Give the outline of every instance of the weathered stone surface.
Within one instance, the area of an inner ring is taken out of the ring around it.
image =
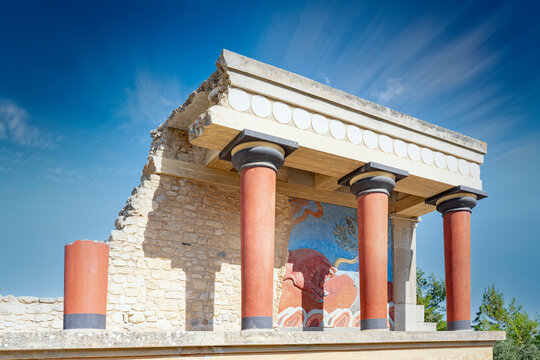
[[[49,331],[62,329],[63,325],[63,298],[40,298],[29,296],[16,297],[9,295],[3,297],[0,303],[0,333],[9,332],[36,331]]]
[[[414,342],[433,343],[456,342],[493,342],[505,339],[505,332],[462,331],[448,332],[403,332],[399,331],[389,332],[362,332],[358,330],[346,329],[332,329],[332,330],[312,332],[306,331],[283,330],[275,331],[240,331],[224,332],[220,331],[206,332],[191,331],[183,332],[115,332],[99,330],[79,330],[44,332],[33,332],[0,334],[0,342],[2,350],[43,349],[70,348],[74,349],[120,347],[147,347],[192,346],[196,344],[200,346],[225,346],[273,344],[277,345],[328,344],[365,344],[388,343],[409,343]]]
[[[394,124],[428,134],[434,137],[439,137],[451,142],[485,153],[487,146],[484,142],[421,120],[389,108],[355,96],[337,89],[279,68],[274,67],[227,50],[223,50],[222,54],[218,61],[218,72],[226,72],[222,77],[232,76],[228,72],[241,72],[275,83],[279,83],[286,87],[295,89],[301,92],[310,94],[315,97],[369,114]]]
[[[130,322],[134,324],[138,324],[143,322],[145,321],[145,317],[142,313],[138,312],[136,313],[135,313],[129,318]]]
[[[117,228],[112,231],[109,239],[110,249],[107,328],[111,330],[238,330],[240,326],[240,201],[238,189],[222,187],[174,177],[153,175],[150,162],[143,171],[141,183],[132,193],[116,221]],[[190,145],[186,132],[162,125],[152,133],[153,139],[150,155],[158,155],[199,164],[204,163],[206,150]],[[290,208],[287,197],[278,196],[276,200],[276,239],[274,295],[274,306],[276,313],[279,300],[282,270],[288,257],[287,244],[292,226]],[[151,315],[142,314],[147,310],[152,311]]]
[[[19,297],[18,299],[20,303],[28,304],[37,302],[38,300],[38,298],[37,297],[29,296],[21,296],[23,297]]]
[[[52,304],[57,302],[57,299],[53,298],[41,298],[40,297],[39,302],[42,303]]]

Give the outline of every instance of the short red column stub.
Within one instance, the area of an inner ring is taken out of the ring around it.
[[[72,314],[85,313],[100,314],[105,315],[107,307],[107,288],[108,274],[109,246],[103,242],[99,242],[88,240],[78,240],[73,243],[65,246],[64,290],[64,315]]]

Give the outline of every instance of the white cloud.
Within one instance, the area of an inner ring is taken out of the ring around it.
[[[4,99],[0,99],[0,140],[5,140],[22,146],[43,148],[48,149],[56,147],[56,141],[53,140],[50,135],[45,133],[34,126],[28,121],[29,117],[27,111],[9,100]]]
[[[164,122],[174,109],[178,107],[181,103],[182,99],[179,82],[175,79],[158,80],[144,73],[139,73],[136,77],[134,87],[125,89],[126,98],[122,105],[116,109],[115,116],[123,120],[129,120],[122,123],[121,128],[126,127],[134,123],[156,125]]]
[[[378,101],[383,103],[387,103],[394,98],[403,94],[407,91],[406,85],[401,82],[401,79],[397,78],[393,78],[391,79],[387,79],[386,84],[386,89],[382,91],[372,91],[371,95],[375,97]]]
[[[324,73],[320,73],[319,75],[323,80],[325,84],[330,86],[331,85],[331,81],[328,75]]]

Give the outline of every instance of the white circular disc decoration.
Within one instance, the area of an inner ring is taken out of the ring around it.
[[[339,140],[343,139],[345,137],[346,133],[345,125],[340,121],[336,120],[331,120],[330,123],[330,132],[334,138],[338,139]]]
[[[434,160],[437,167],[442,169],[446,167],[446,158],[444,154],[440,152],[435,152],[434,156]]]
[[[353,125],[349,125],[347,128],[347,137],[351,143],[356,145],[361,143],[362,141],[362,132],[357,126]]]
[[[410,159],[414,161],[419,161],[421,157],[420,150],[420,148],[415,144],[409,144],[408,147],[408,154]]]
[[[407,156],[407,147],[406,143],[401,140],[394,140],[394,151],[399,157],[403,157]]]
[[[422,148],[421,153],[422,160],[425,164],[429,165],[433,164],[434,160],[433,150],[426,148]]]
[[[480,167],[478,164],[474,163],[470,163],[470,172],[472,176],[473,177],[479,179],[480,177]]]
[[[291,111],[289,106],[281,102],[275,102],[273,106],[273,110],[272,111],[275,119],[280,123],[285,124],[290,122],[291,120]]]
[[[462,159],[461,158],[458,162],[458,164],[459,172],[464,175],[469,175],[469,164],[466,160]]]
[[[457,172],[458,169],[457,160],[454,156],[449,155],[447,158],[447,165],[449,170],[453,172]]]
[[[244,111],[248,110],[249,106],[250,106],[249,95],[245,92],[242,90],[234,88],[233,88],[229,90],[228,98],[229,102],[233,109],[237,110],[238,111]]]
[[[323,135],[327,133],[329,129],[329,124],[327,119],[323,116],[319,114],[315,114],[312,118],[312,126],[315,131],[319,134]]]
[[[300,108],[296,108],[293,112],[293,121],[296,126],[301,129],[305,129],[309,128],[311,122],[309,113],[305,110]]]
[[[374,149],[376,148],[378,143],[377,136],[375,133],[369,130],[365,130],[363,133],[363,137],[364,143],[369,149]]]
[[[387,153],[391,153],[393,148],[392,139],[389,137],[385,135],[381,135],[380,137],[379,135],[379,146],[383,152]]]
[[[262,118],[265,118],[269,116],[271,112],[271,105],[269,101],[265,97],[258,95],[254,95],[256,96],[252,96],[251,103],[251,107],[254,113],[258,116]]]

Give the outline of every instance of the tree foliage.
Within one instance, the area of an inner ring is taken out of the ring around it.
[[[504,330],[508,315],[504,303],[503,294],[492,285],[484,290],[482,301],[473,324],[474,330],[493,331],[499,331]]]
[[[510,340],[497,342],[493,350],[495,360],[536,360],[540,359],[540,351],[537,346],[533,344],[521,345],[517,345],[514,341]]]
[[[480,331],[506,331],[507,335],[507,341],[499,342],[494,348],[494,359],[540,359],[540,336],[539,319],[531,319],[522,306],[518,304],[514,297],[508,306],[505,305],[503,294],[493,285],[484,289],[482,302],[477,313],[473,325],[474,329]]]
[[[484,289],[481,305],[473,322],[473,329],[479,331],[506,331],[508,340],[497,343],[494,348],[494,359],[501,360],[517,360],[540,359],[540,319],[537,315],[536,319],[532,319],[514,297],[509,304],[505,305],[503,293],[492,285]],[[437,330],[446,330],[445,311],[445,281],[437,278],[433,273],[428,276],[421,269],[417,269],[417,304],[424,305],[425,310],[424,321],[437,323]]]
[[[416,291],[417,305],[424,305],[424,322],[435,322],[437,325],[437,330],[446,330],[447,326],[446,321],[444,320],[446,308],[445,307],[446,293],[444,280],[437,278],[433,273],[427,277],[423,270],[418,268],[416,274],[416,280],[417,286]]]

